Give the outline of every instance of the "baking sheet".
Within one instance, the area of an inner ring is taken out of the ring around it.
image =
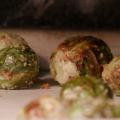
[[[58,44],[68,37],[76,35],[93,35],[106,41],[112,50],[114,54],[114,55],[118,55],[120,52],[120,32],[118,31],[74,31],[66,30],[68,31],[58,30],[43,30],[23,29],[1,29],[0,31],[11,32],[17,33],[18,34],[25,38],[29,44],[34,50],[38,55],[40,59],[39,58],[40,61],[41,71],[44,70],[49,70],[49,58],[52,51],[56,48]],[[46,95],[46,94],[55,96],[56,97],[58,96],[60,91],[60,87],[52,80],[50,75],[49,72],[41,72],[39,80],[42,80],[42,82],[36,85],[33,88],[24,90],[0,90],[0,120],[15,120],[17,119],[17,115],[20,109],[29,102],[34,99],[40,96],[41,95]],[[49,81],[51,85],[52,86],[48,89],[40,89],[40,87],[41,83],[42,83]],[[120,101],[120,98],[118,98],[114,99],[118,102]]]

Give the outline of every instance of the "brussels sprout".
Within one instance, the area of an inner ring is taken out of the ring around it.
[[[104,80],[110,87],[114,92],[116,95],[120,95],[120,56],[118,56],[114,58],[110,63],[105,65],[104,68],[103,73],[102,71],[102,76]]]
[[[42,96],[35,100],[30,103],[21,110],[18,117],[18,120],[74,120],[81,119],[86,118],[84,119],[91,118],[119,118],[120,116],[120,105],[116,105],[111,101],[108,99],[101,97],[102,96],[93,97],[90,95],[89,97],[85,97],[83,96],[84,99],[79,98],[71,102],[64,102],[64,99],[58,99],[51,96]]]
[[[106,98],[112,98],[113,94],[112,96],[112,92],[110,88],[103,83],[102,84],[102,80],[94,77],[88,76],[83,76],[85,77],[81,76],[83,77],[79,77],[70,81],[63,85],[61,92],[61,95],[62,99],[67,100],[67,102],[70,101],[70,102],[75,100],[77,99],[81,100],[85,101],[83,100],[88,100],[90,98],[95,98],[99,96],[99,97]]]
[[[26,88],[32,85],[34,81],[34,78],[37,76],[38,72],[38,64],[37,57],[35,53],[28,45],[25,40],[17,35],[8,33],[0,33],[0,88],[5,89],[15,89]]]
[[[69,39],[60,44],[55,52],[51,55],[50,62],[50,68],[53,78],[61,84],[63,84],[77,76],[81,76],[90,75],[98,77],[101,77],[101,74],[103,67],[104,64],[109,63],[109,62],[112,58],[112,54],[109,48],[104,41],[101,40],[94,37],[89,36],[83,37],[78,36]]]
[[[64,118],[67,116],[65,116],[65,112],[64,105],[63,107],[59,100],[53,97],[47,96],[41,96],[41,97],[35,100],[29,104],[23,109],[20,112],[18,117],[20,118],[17,120],[65,120],[63,119],[68,120]]]

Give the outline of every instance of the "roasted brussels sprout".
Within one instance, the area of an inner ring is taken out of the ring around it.
[[[67,117],[72,120],[76,120],[78,118],[112,118],[116,118],[120,117],[120,105],[118,105],[118,106],[113,103],[112,99],[108,99],[112,97],[112,92],[109,87],[106,86],[102,81],[103,80],[94,77],[88,76],[81,77],[77,78],[74,80],[69,81],[68,83],[64,84],[61,93],[61,99],[63,103],[67,106],[66,108]]]
[[[105,65],[104,68],[103,73],[102,71],[102,76],[104,80],[111,88],[116,95],[120,95],[120,56],[118,56],[114,58],[110,63]]]
[[[20,112],[18,117],[19,119],[17,120],[65,120],[63,119],[68,120],[66,119],[65,118],[65,110],[59,100],[53,97],[47,96],[41,96],[41,97],[37,99],[29,104],[23,109]]]
[[[63,84],[77,76],[92,75],[92,76],[101,77],[101,74],[103,67],[104,64],[109,63],[109,62],[112,58],[112,54],[109,48],[104,41],[101,40],[94,37],[89,36],[83,37],[78,36],[69,39],[60,44],[55,52],[51,55],[50,61],[50,68],[53,78],[61,84]]]
[[[100,97],[97,96],[96,98],[90,97],[86,99],[85,98],[83,94],[83,98],[85,99],[77,99],[73,101],[75,102],[69,102],[66,104],[63,99],[59,99],[49,96],[42,96],[39,98],[35,100],[22,109],[19,114],[18,119],[19,120],[71,120],[84,119],[85,117],[85,120],[88,118],[119,118],[120,116],[120,105],[117,105],[115,104],[111,101],[107,99]]]
[[[35,53],[28,45],[24,39],[17,35],[9,33],[0,33],[0,88],[3,89],[17,89],[26,88],[30,86],[33,82],[35,77],[37,76],[38,72],[38,64],[37,57]]]
[[[97,96],[104,98],[112,98],[113,95],[111,90],[108,86],[101,82],[103,81],[100,79],[98,79],[94,77],[89,76],[85,76],[83,77],[79,77],[72,80],[68,82],[62,86],[61,95],[62,99],[67,100],[67,102],[70,101],[70,102],[75,100],[77,99],[81,100],[85,100],[91,98],[91,97],[94,98],[99,97]]]

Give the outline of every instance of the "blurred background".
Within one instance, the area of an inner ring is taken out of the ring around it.
[[[68,28],[87,29],[91,28],[94,29],[100,28],[111,29],[119,29],[120,27],[120,10],[119,12],[120,6],[120,1],[118,0],[0,0],[0,27],[36,27],[40,28],[41,27]]]

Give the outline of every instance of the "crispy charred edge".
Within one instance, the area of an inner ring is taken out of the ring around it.
[[[108,63],[113,57],[111,51],[106,43],[102,40],[95,37],[89,36],[82,36],[84,37],[80,36],[76,36],[71,38],[70,38],[66,40],[58,46],[58,50],[67,51],[69,50],[76,45],[86,41],[86,43],[90,43],[89,44],[89,45],[87,44],[85,45],[88,45],[89,48],[92,49],[96,56],[96,57],[100,58],[99,57],[101,53],[101,52],[105,55],[103,59],[105,59]],[[101,59],[99,61],[101,64]]]
[[[100,64],[104,64],[108,63],[112,60],[113,56],[110,49],[106,43],[102,40],[94,37],[88,36],[87,35],[86,40],[90,43],[90,47],[95,54],[98,59],[98,61]],[[101,56],[102,55],[104,56]]]
[[[79,36],[75,36],[73,37],[72,37],[66,40],[58,46],[58,50],[66,51],[69,50],[74,46],[79,43],[83,42],[85,40],[84,37]]]
[[[72,37],[67,39],[62,43],[58,46],[58,50],[64,50],[62,51],[69,50],[75,46],[76,45],[86,41],[90,43],[92,41],[96,41],[96,39],[99,40],[97,38],[90,36],[74,36]]]

